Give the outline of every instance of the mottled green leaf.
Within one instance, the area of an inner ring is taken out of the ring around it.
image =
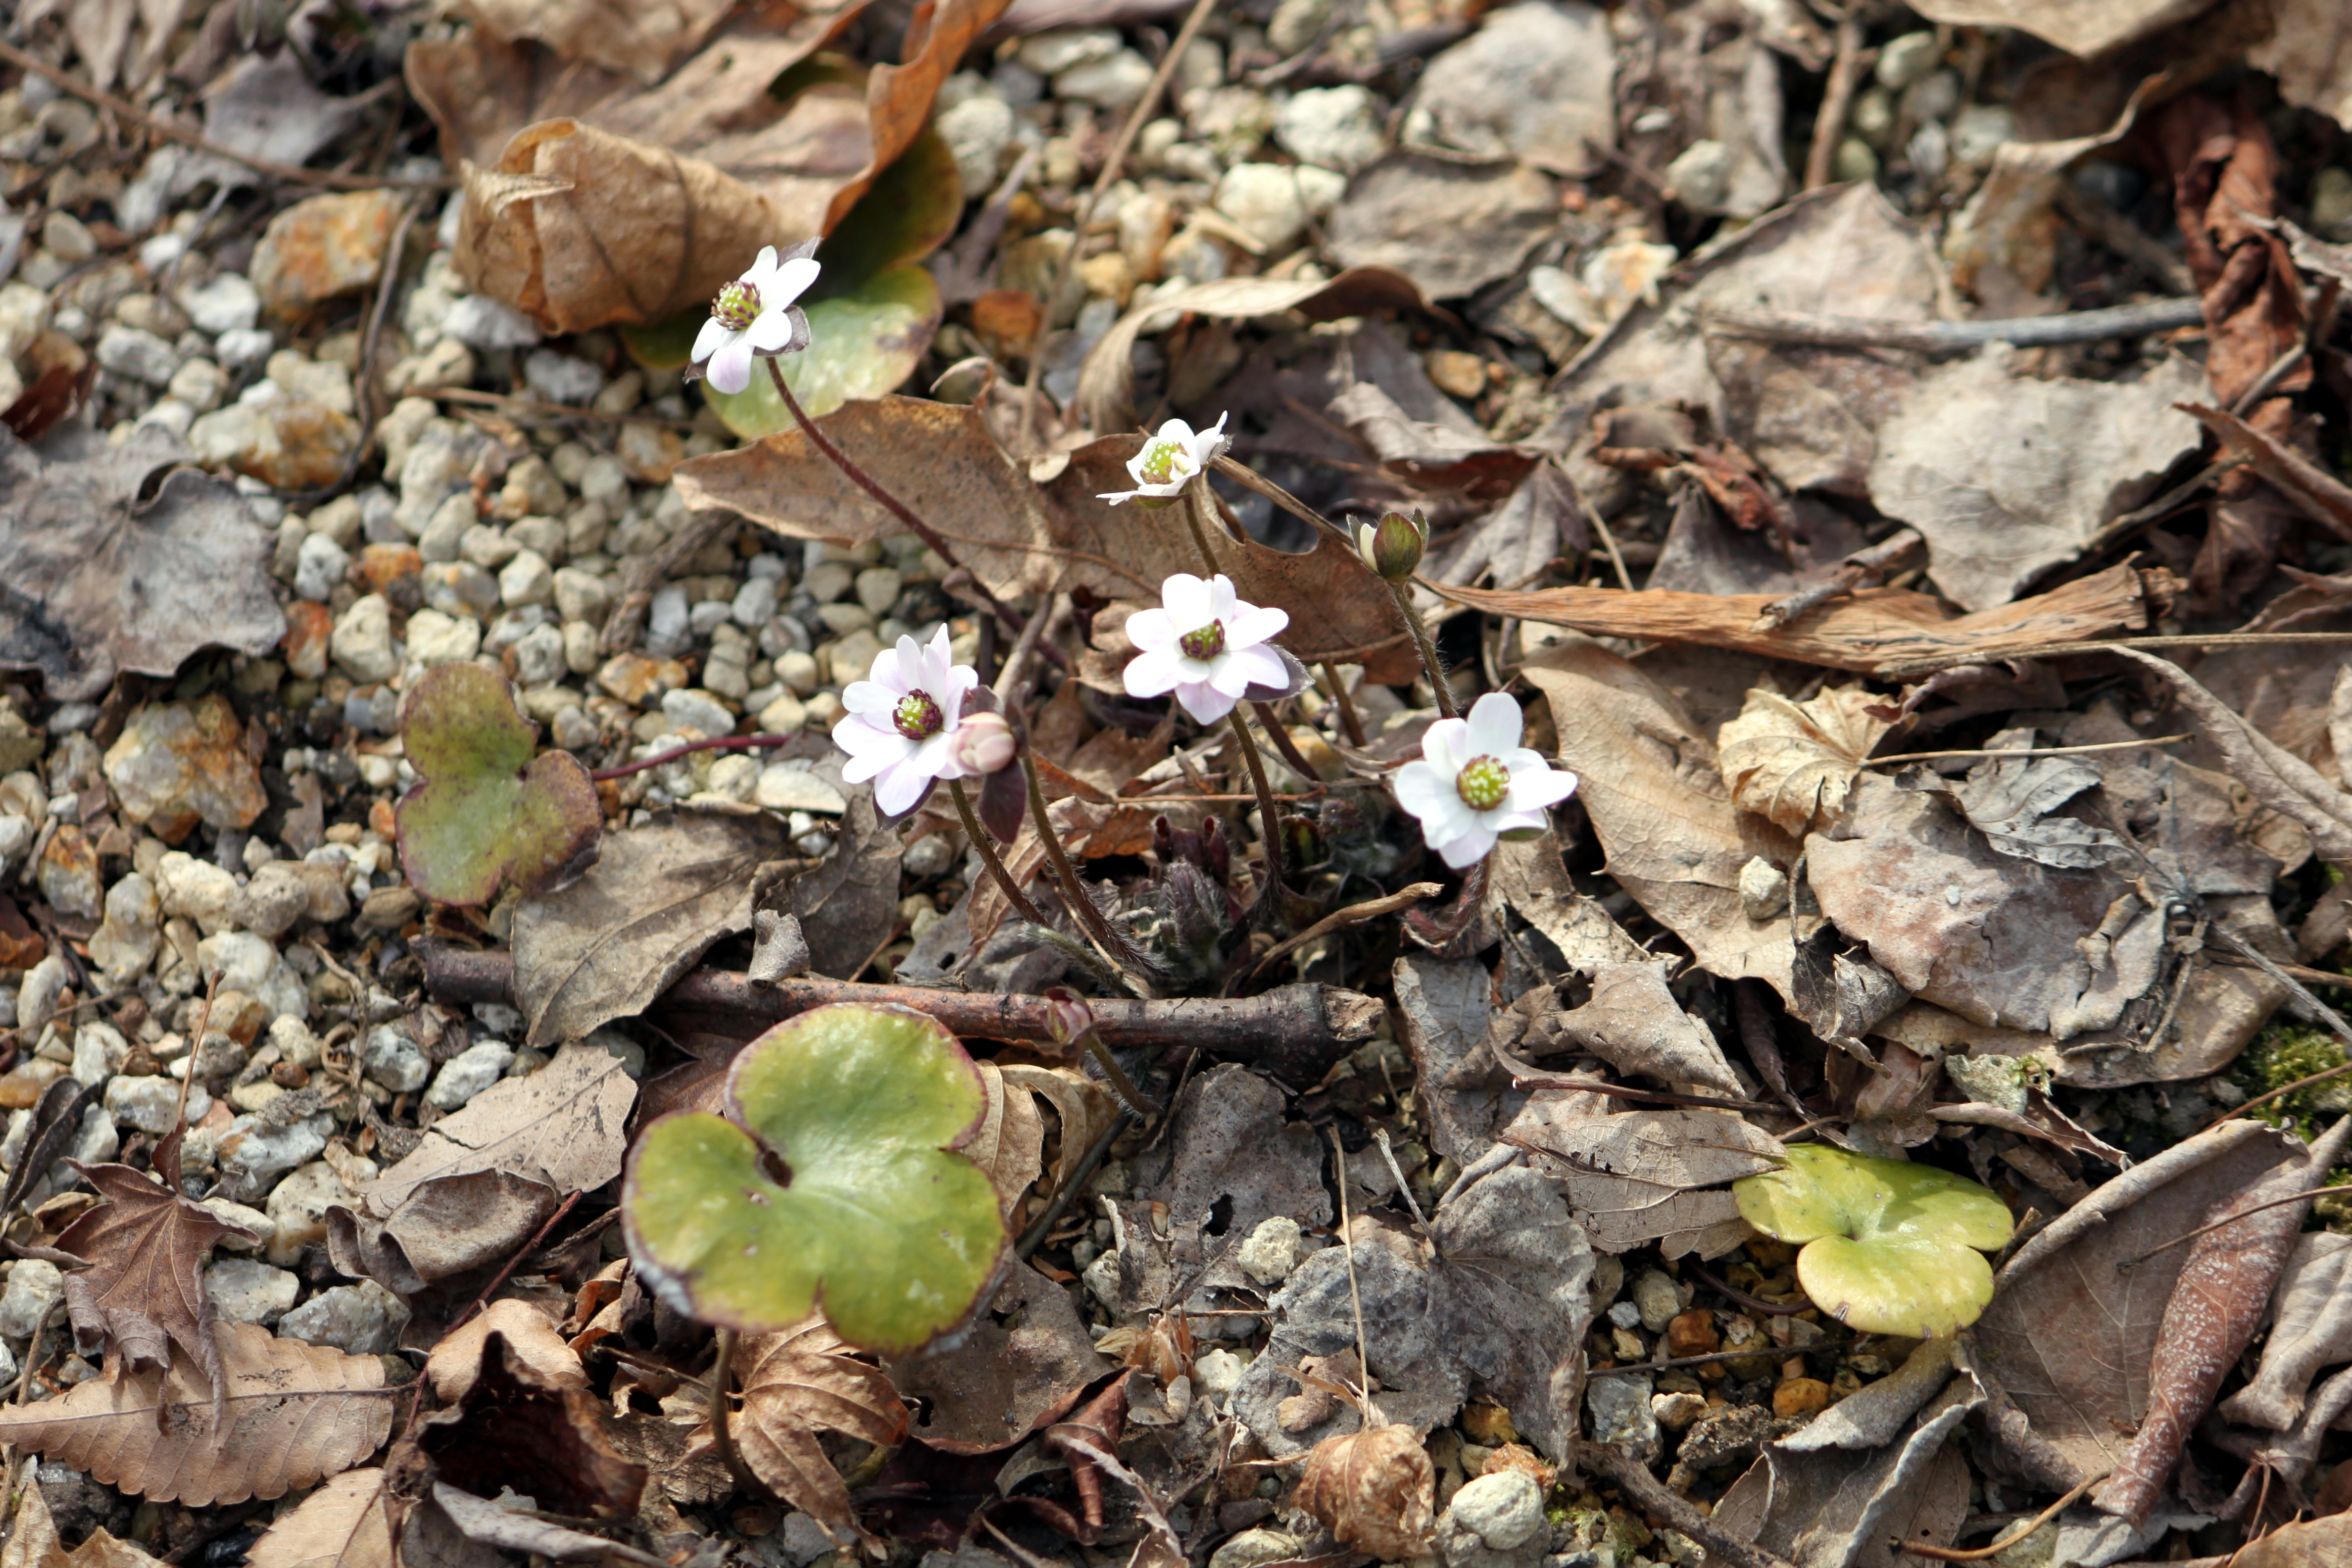
[[[941,300],[930,273],[910,264],[885,270],[849,294],[814,300],[805,307],[813,338],[809,349],[774,359],[810,418],[821,418],[850,401],[881,397],[897,388],[914,370],[940,323]],[[735,434],[752,440],[797,427],[763,366],[757,367],[745,392],[728,395],[703,383],[707,402]]]
[[[901,1352],[917,1348],[960,1321],[991,1275],[1006,1237],[989,1178],[956,1148],[978,1125],[985,1090],[970,1057],[939,1023],[907,1007],[841,1004],[805,1013],[768,1031],[738,1054],[728,1079],[730,1117],[691,1112],[662,1118],[646,1131],[632,1156],[624,1194],[624,1221],[639,1277],[676,1309],[709,1322],[757,1332],[782,1330],[820,1305],[844,1339],[869,1349]]]
[[[1947,1336],[1977,1319],[1992,1298],[1992,1276],[1983,1253],[2006,1246],[2013,1228],[2009,1210],[1989,1188],[1925,1164],[1857,1155],[1825,1144],[1790,1145],[1786,1167],[1734,1183],[1740,1215],[1757,1228],[1785,1241],[1804,1243],[1797,1262],[1798,1278],[1809,1299],[1840,1321],[1866,1331],[1915,1337]]]
[[[436,901],[462,905],[487,904],[506,881],[530,894],[547,893],[574,879],[595,861],[601,838],[602,811],[587,770],[567,752],[552,751],[534,756],[537,730],[520,715],[505,679],[478,665],[458,662],[429,671],[409,693],[402,712],[403,750],[420,781],[396,806],[395,822],[404,870],[413,888]]]

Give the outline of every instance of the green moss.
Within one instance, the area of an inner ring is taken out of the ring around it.
[[[2231,1068],[2230,1079],[2252,1097],[2265,1093],[2315,1074],[2345,1065],[2345,1047],[2326,1032],[2280,1023],[2266,1029]],[[2306,1121],[2323,1114],[2339,1114],[2352,1110],[2352,1074],[2298,1091],[2249,1113],[2276,1127],[2290,1120]]]

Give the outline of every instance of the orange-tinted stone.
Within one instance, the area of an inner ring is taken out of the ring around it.
[[[1783,1379],[1774,1389],[1773,1405],[1775,1415],[1785,1420],[1811,1415],[1827,1407],[1831,1401],[1830,1386],[1817,1378],[1807,1377]]]
[[[396,581],[421,574],[424,564],[420,552],[413,544],[391,542],[371,542],[362,549],[358,563],[361,580],[370,593],[382,593]]]
[[[326,674],[332,616],[325,605],[299,599],[286,607],[287,631],[281,643],[287,657],[288,669],[297,678],[316,680]]]

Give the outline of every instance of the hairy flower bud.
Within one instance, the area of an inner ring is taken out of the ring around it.
[[[1078,1041],[1096,1026],[1094,1016],[1087,1001],[1067,987],[1055,986],[1043,993],[1047,1005],[1046,1020],[1048,1031],[1056,1044],[1067,1047]]]
[[[1426,521],[1419,511],[1411,514],[1391,511],[1381,516],[1376,523],[1358,523],[1355,538],[1360,557],[1376,575],[1394,584],[1410,579],[1422,562],[1428,533]]]
[[[1017,744],[1008,721],[1000,714],[983,711],[969,714],[959,730],[956,760],[968,775],[986,776],[998,773],[1011,763],[1016,755]]]

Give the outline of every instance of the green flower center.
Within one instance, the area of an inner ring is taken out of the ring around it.
[[[1473,759],[1462,768],[1457,777],[1457,792],[1461,799],[1474,810],[1482,811],[1491,810],[1502,804],[1507,793],[1510,782],[1510,773],[1501,761],[1491,755],[1482,755]]]
[[[739,279],[723,286],[713,301],[712,316],[730,331],[739,332],[747,329],[760,313],[760,297],[755,287]]]
[[[1148,444],[1140,457],[1139,473],[1144,483],[1167,484],[1174,479],[1176,462],[1184,455],[1181,444],[1171,439],[1155,438]]]
[[[943,714],[939,705],[928,692],[917,689],[904,696],[893,710],[893,722],[898,731],[910,740],[921,742],[940,732],[944,723]]]
[[[1207,625],[1181,636],[1179,641],[1181,650],[1191,658],[1204,660],[1213,658],[1224,651],[1226,641],[1225,629],[1220,620],[1213,620]]]

